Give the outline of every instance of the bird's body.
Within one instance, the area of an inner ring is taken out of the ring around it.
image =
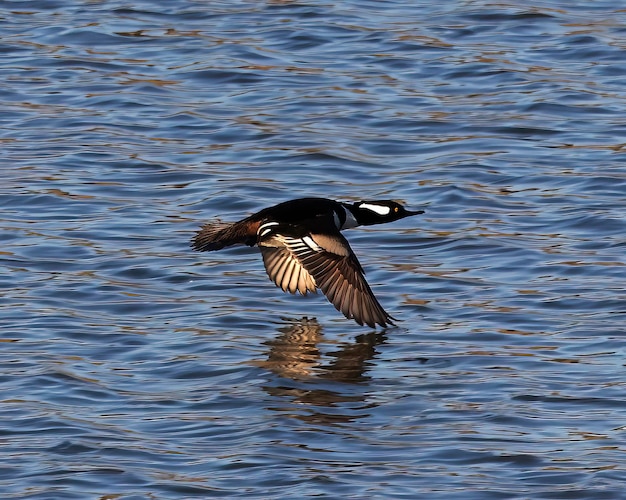
[[[331,303],[348,318],[354,319],[358,324],[373,327],[378,324],[384,327],[393,323],[393,319],[381,306],[364,278],[364,271],[352,249],[340,231],[362,225],[370,225],[383,223],[422,213],[408,211],[401,205],[390,200],[364,201],[349,204],[322,198],[303,198],[285,202],[262,210],[238,222],[230,223],[215,221],[204,225],[192,240],[192,247],[199,251],[212,251],[236,244],[259,245],[266,270],[271,280],[285,291],[304,294],[321,289]]]

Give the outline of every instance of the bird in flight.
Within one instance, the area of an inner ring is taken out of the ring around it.
[[[349,319],[353,319],[359,324],[375,328],[376,324],[385,327],[393,324],[394,318],[385,311],[374,295],[364,276],[364,271],[356,256],[341,231],[359,226],[381,224],[424,213],[421,211],[409,211],[400,204],[389,200],[360,201],[353,203],[345,203],[323,198],[302,198],[284,202],[264,209],[238,222],[228,223],[217,220],[205,224],[192,239],[191,246],[198,251],[213,251],[237,244],[259,247],[269,278],[285,292],[306,294],[320,289],[332,304]]]

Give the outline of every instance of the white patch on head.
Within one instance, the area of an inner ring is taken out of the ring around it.
[[[390,215],[391,209],[389,206],[372,204],[370,203],[362,203],[358,205],[360,209],[366,209],[371,211],[381,216]]]

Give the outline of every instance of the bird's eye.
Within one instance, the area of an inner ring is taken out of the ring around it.
[[[396,206],[395,208],[394,206],[394,212],[398,212],[399,210],[400,209]]]

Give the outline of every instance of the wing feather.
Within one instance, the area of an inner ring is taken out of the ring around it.
[[[345,238],[337,230],[336,234],[320,236],[316,234],[307,234],[319,248],[315,248],[304,243],[302,239],[287,239],[286,244],[295,254],[303,266],[311,275],[318,286],[334,306],[348,318],[354,319],[360,325],[366,324],[371,327],[379,324],[384,327],[393,323],[393,319],[383,308],[374,295],[366,281],[362,267]]]
[[[272,281],[284,291],[288,291],[293,294],[300,292],[303,296],[310,292],[316,292],[317,288],[313,278],[302,266],[296,257],[285,247],[280,247],[259,245],[262,255],[267,274]]]
[[[319,288],[333,305],[348,318],[353,319],[360,325],[366,324],[373,328],[378,324],[384,327],[393,324],[393,319],[379,303],[365,279],[363,269],[347,241],[338,230],[329,234],[318,234],[301,226],[278,224],[260,225],[259,245],[268,275],[273,282],[285,291],[293,293],[299,292],[304,295]]]

